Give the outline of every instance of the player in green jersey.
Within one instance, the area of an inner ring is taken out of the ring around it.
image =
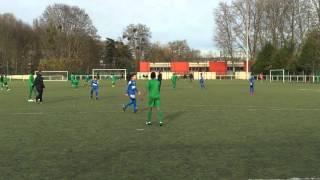
[[[178,77],[175,73],[174,73],[171,78],[172,85],[173,89],[176,89],[176,84]]]
[[[112,87],[115,87],[116,83],[116,77],[113,73],[111,76],[112,83]]]
[[[79,82],[75,75],[72,73],[71,76],[70,80],[71,78],[71,86],[74,88],[78,88]]]
[[[34,100],[32,99],[32,95],[33,93],[36,97],[36,92],[33,86],[34,84],[34,76],[32,72],[30,72],[28,80],[28,89],[29,91],[28,102],[34,102]]]
[[[10,91],[8,84],[8,80],[9,81],[7,77],[7,75],[3,74],[2,74],[0,78],[1,84],[0,83],[1,87],[0,87],[2,91],[4,87],[5,88],[6,88],[7,91]]]
[[[0,90],[3,90],[4,84],[3,85],[4,79],[4,74],[1,74],[0,79]]]
[[[161,112],[160,105],[160,93],[159,86],[160,88],[160,83],[156,78],[156,74],[157,73],[153,72],[151,74],[151,80],[148,81],[147,86],[148,100],[148,104],[149,108],[147,116],[147,120],[146,124],[149,125],[151,125],[152,111],[155,106],[157,109],[157,115],[160,126],[164,125],[163,124],[163,113]]]

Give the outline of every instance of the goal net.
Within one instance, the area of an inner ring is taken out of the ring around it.
[[[271,69],[270,72],[270,82],[277,81],[282,81],[284,84],[285,80],[285,70],[283,69]]]
[[[45,82],[46,81],[68,81],[68,71],[41,71],[42,76]],[[36,75],[38,71],[35,71],[35,75]]]
[[[116,77],[118,79],[125,79],[126,81],[127,74],[127,70],[125,69],[92,69],[92,77],[95,77],[96,76],[99,80],[104,79],[110,79],[112,75]]]

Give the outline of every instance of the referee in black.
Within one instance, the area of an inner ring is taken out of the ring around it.
[[[33,89],[35,87],[37,91],[37,95],[36,100],[37,103],[42,103],[43,101],[43,97],[42,99],[43,94],[43,90],[45,87],[43,80],[43,79],[41,71],[38,71],[33,85]]]
[[[161,90],[162,76],[161,69],[158,74],[158,80],[160,84],[159,87],[159,92]]]

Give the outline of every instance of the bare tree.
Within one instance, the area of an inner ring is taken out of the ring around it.
[[[317,15],[318,20],[317,24],[319,28],[320,24],[320,0],[312,0],[313,4],[314,7]]]
[[[236,43],[235,34],[233,30],[235,21],[234,17],[232,13],[232,7],[226,3],[221,1],[217,9],[216,8],[214,13],[215,17],[215,21],[216,25],[214,40],[219,48],[222,50],[224,55],[233,59],[234,55],[235,45]]]
[[[99,62],[101,53],[97,52],[96,51],[103,48],[103,44],[99,43],[96,29],[93,25],[89,15],[84,10],[74,6],[70,6],[63,4],[56,4],[47,7],[43,14],[34,24],[34,28],[38,33],[41,41],[41,51],[43,56],[41,64],[45,67],[43,64],[55,64],[52,62],[57,62],[57,64],[65,64],[65,67],[55,67],[49,66],[52,68],[63,68],[72,71],[79,71],[79,67],[81,67],[82,71],[87,71],[88,65],[92,67]],[[87,51],[92,48],[94,51]]]
[[[191,49],[188,44],[186,40],[177,40],[175,41],[169,42],[168,45],[172,54],[172,57],[176,59],[183,58],[188,58],[188,55],[190,55]]]
[[[36,46],[38,42],[37,36],[33,31],[30,25],[24,23],[20,20],[17,20],[14,15],[10,14],[0,14],[0,72],[14,74],[22,73],[26,73],[32,69],[32,65],[34,65],[38,62],[37,57]]]
[[[141,24],[131,24],[127,26],[123,33],[123,39],[127,41],[126,42],[132,51],[136,59],[143,59],[144,57],[145,52],[150,44],[150,38],[152,37],[151,35],[150,28],[145,25]]]
[[[320,24],[319,0],[267,0],[233,0],[230,5],[227,3],[220,3],[217,9],[215,9],[215,21],[217,28],[214,40],[218,46],[226,55],[230,57],[234,56],[234,53],[239,51],[245,54],[247,47],[247,30],[249,30],[248,34],[249,38],[249,54],[252,60],[255,58],[257,54],[265,44],[271,42],[274,47],[279,48],[284,47],[288,42],[299,48],[297,50],[298,52],[307,34]]]

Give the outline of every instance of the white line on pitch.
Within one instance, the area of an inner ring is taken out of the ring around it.
[[[29,113],[12,113],[15,115],[41,115],[44,113],[42,112],[33,112]]]

